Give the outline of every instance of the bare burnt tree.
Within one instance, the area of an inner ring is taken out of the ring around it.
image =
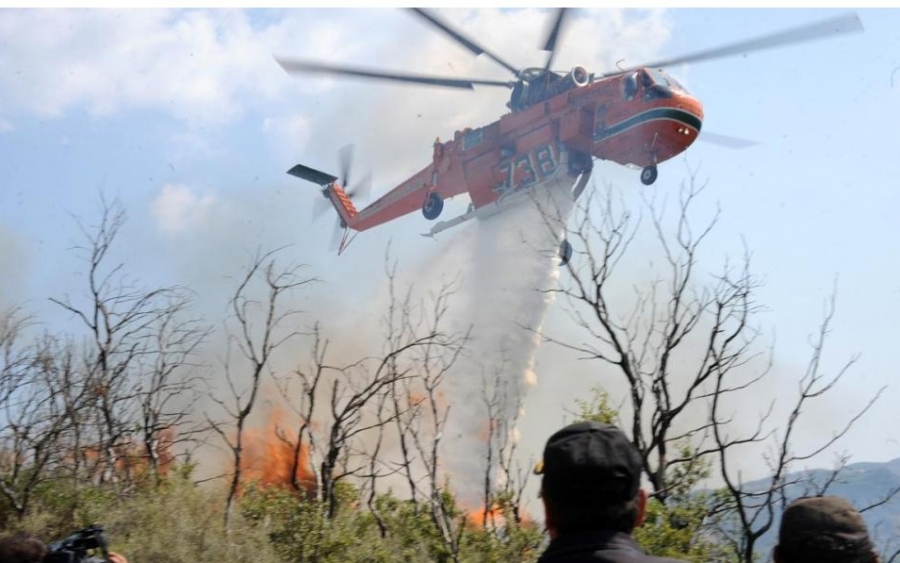
[[[388,267],[390,288],[388,309],[383,318],[384,335],[379,352],[354,361],[330,361],[335,354],[320,325],[313,326],[309,360],[297,369],[291,379],[282,381],[282,390],[287,402],[300,419],[299,429],[290,441],[296,456],[294,475],[304,465],[312,474],[314,493],[326,519],[334,518],[338,509],[337,484],[346,479],[368,482],[370,496],[377,487],[376,481],[399,472],[404,474],[412,489],[420,495],[416,470],[429,462],[416,459],[415,439],[425,449],[426,439],[419,433],[416,419],[423,410],[425,387],[429,386],[436,402],[439,391],[434,380],[446,371],[461,351],[465,336],[446,331],[443,326],[452,286],[445,285],[427,299],[415,300],[410,292],[398,298],[393,282],[397,270]],[[383,454],[387,428],[397,428],[397,435],[402,434],[401,461],[396,462]],[[433,469],[437,483],[437,465]]]
[[[58,354],[55,340],[48,337],[38,337],[28,343],[25,333],[32,323],[17,310],[9,310],[0,317],[0,349],[2,356],[0,367],[0,416],[5,421],[0,434],[0,492],[16,516],[20,518],[25,515],[35,489],[49,477],[49,471],[58,461],[64,434],[68,427],[68,422],[51,387],[45,383],[57,380],[57,369],[71,369],[71,357]]]
[[[395,380],[389,393],[400,453],[398,467],[405,477],[416,514],[425,508],[439,534],[448,556],[454,561],[459,561],[462,538],[465,531],[465,514],[460,514],[441,470],[442,438],[451,411],[442,390],[447,375],[462,355],[471,336],[471,326],[462,332],[452,334],[448,340],[425,342],[412,351],[411,360],[414,367],[409,377]],[[458,286],[458,280],[444,281],[436,291],[429,294],[428,301],[413,302],[410,287],[401,299],[397,295],[396,282],[396,264],[387,271],[391,304],[385,318],[387,348],[395,348],[428,326],[436,327],[445,323],[451,300]],[[391,360],[391,369],[398,373],[398,356]]]
[[[359,474],[369,456],[356,441],[360,438],[392,421],[396,414],[373,413],[373,408],[387,405],[380,397],[388,394],[395,384],[409,377],[414,366],[405,358],[414,349],[432,342],[445,342],[446,336],[438,331],[414,335],[380,357],[367,357],[351,364],[339,365],[318,362],[310,369],[298,369],[296,375],[301,381],[301,392],[308,394],[298,404],[306,409],[298,413],[304,422],[296,443],[308,444],[310,459],[318,461],[314,465],[318,496],[327,508],[327,517],[333,517],[337,509],[336,484],[343,479]],[[321,360],[324,354],[314,347],[314,352]],[[350,462],[349,456],[359,457],[359,462]],[[403,358],[403,362],[393,363],[397,358]],[[319,397],[312,396],[317,391],[322,392]],[[327,348],[327,340],[321,349]]]
[[[42,375],[38,388],[52,396],[60,405],[61,423],[65,424],[65,432],[58,436],[59,441],[57,447],[61,450],[58,463],[51,465],[52,474],[44,477],[66,479],[78,485],[91,478],[97,465],[96,441],[87,442],[86,437],[95,436],[90,402],[93,392],[90,382],[84,378],[81,348],[77,347],[71,338],[64,339],[46,333],[38,346],[38,353],[35,357],[37,372]]]
[[[414,361],[418,367],[414,376],[399,382],[391,394],[401,452],[400,464],[407,481],[417,512],[423,504],[451,560],[459,561],[462,538],[465,531],[465,514],[459,513],[447,482],[447,476],[442,472],[443,438],[451,410],[443,391],[447,376],[460,357],[471,335],[471,327],[458,336],[456,343],[448,348],[431,342],[416,350]],[[433,297],[431,313],[433,319],[440,319],[446,315],[454,284],[447,284]]]
[[[486,437],[485,466],[483,486],[483,503],[481,523],[485,528],[498,526],[497,516],[512,516],[513,522],[518,525],[522,522],[523,499],[524,491],[531,473],[527,467],[523,467],[517,458],[518,435],[517,426],[522,411],[524,398],[516,385],[511,385],[508,379],[502,373],[505,369],[506,359],[500,361],[499,366],[490,377],[483,375],[481,397],[485,408],[486,420]]]
[[[647,202],[662,257],[664,275],[633,289],[634,301],[630,306],[622,307],[628,272],[621,266],[639,229],[631,212],[616,210],[610,190],[600,202],[590,197],[580,215],[577,228],[571,236],[578,244],[578,259],[569,263],[567,283],[555,291],[567,297],[573,319],[590,337],[584,344],[560,343],[591,360],[598,360],[612,367],[627,389],[627,408],[621,413],[639,451],[655,496],[663,502],[679,484],[671,479],[687,474],[676,469],[692,463],[697,456],[711,453],[704,450],[685,456],[672,445],[703,436],[709,429],[704,417],[696,417],[697,408],[703,408],[718,374],[727,373],[736,377],[741,368],[756,357],[752,347],[758,333],[748,322],[756,307],[752,298],[757,282],[749,273],[747,256],[741,268],[725,267],[721,273],[704,281],[697,262],[701,246],[715,225],[717,216],[698,229],[691,225],[690,208],[703,189],[692,176],[680,191],[674,232],[668,233],[663,213],[654,202]]]
[[[414,440],[420,436],[422,420],[425,415],[424,406],[423,386],[433,364],[431,356],[432,346],[424,346],[420,355],[421,376],[394,381],[388,394],[393,413],[400,456],[397,468],[405,478],[416,515],[419,510],[420,485],[419,465],[424,462],[419,461],[414,450]],[[410,328],[408,320],[410,293],[406,293],[405,299],[398,303],[396,288],[394,270],[388,269],[388,275],[390,302],[388,311],[385,317],[387,343],[399,342]],[[397,358],[392,358],[390,367],[394,372],[398,371]],[[438,317],[443,313],[437,310]]]
[[[228,348],[224,362],[224,378],[231,395],[225,400],[215,394],[212,399],[222,407],[228,418],[228,423],[214,422],[208,417],[211,427],[223,440],[231,453],[232,463],[225,515],[225,526],[229,531],[235,500],[241,483],[245,429],[249,418],[257,404],[264,376],[270,373],[273,356],[277,349],[301,334],[295,327],[294,319],[300,312],[285,305],[284,301],[291,292],[316,280],[300,275],[301,266],[281,267],[274,258],[277,251],[257,252],[246,271],[239,281],[229,301],[231,316],[227,322]],[[264,296],[260,298],[254,294],[254,282],[261,284]]]
[[[194,346],[186,342],[161,342],[159,338],[161,328],[177,323],[185,308],[185,292],[177,286],[143,287],[127,275],[122,262],[115,262],[114,244],[125,221],[125,212],[118,201],[109,202],[101,196],[99,223],[91,228],[78,223],[84,242],[76,247],[87,264],[86,291],[77,298],[66,296],[50,300],[71,313],[86,333],[78,366],[74,375],[79,381],[79,388],[86,387],[86,418],[82,421],[79,447],[86,448],[91,451],[94,467],[90,472],[96,482],[121,482],[125,486],[129,485],[136,446],[134,429],[142,427],[141,400],[146,393],[141,389],[141,377],[146,371],[145,365],[156,363],[161,353],[171,358],[178,354],[175,350],[161,348],[161,345]]]
[[[761,417],[756,430],[746,435],[735,437],[729,432],[727,422],[732,415],[724,405],[723,379],[725,374],[717,374],[717,387],[712,400],[711,423],[718,459],[719,472],[725,484],[721,502],[711,513],[711,521],[738,561],[752,563],[757,559],[754,549],[759,539],[776,525],[776,519],[790,500],[796,497],[822,495],[838,480],[847,458],[843,456],[836,467],[819,483],[804,478],[802,473],[791,473],[797,463],[812,460],[836,444],[871,407],[884,389],[880,390],[852,416],[819,443],[798,451],[793,438],[802,421],[802,416],[816,399],[820,399],[835,388],[856,362],[856,358],[851,358],[832,374],[827,374],[822,367],[822,356],[835,309],[835,298],[833,293],[828,303],[824,318],[813,343],[811,357],[806,370],[797,383],[797,390],[786,419],[769,431],[764,425],[771,420],[771,409]],[[738,461],[741,455],[747,455],[744,446],[758,443],[765,439],[769,447],[764,456],[771,475],[752,487],[742,482]],[[898,493],[897,489],[886,492],[886,496],[862,510],[883,504]]]
[[[749,563],[756,539],[771,527],[774,507],[785,501],[786,477],[793,462],[810,459],[833,445],[870,406],[870,402],[829,440],[801,456],[793,451],[790,438],[808,402],[830,391],[851,363],[843,367],[835,378],[822,377],[819,364],[827,323],[823,328],[808,373],[800,380],[796,405],[785,422],[774,421],[771,403],[750,426],[754,429],[736,438],[729,431],[738,421],[728,414],[728,401],[741,401],[771,375],[772,348],[761,341],[753,316],[761,309],[755,300],[759,282],[750,272],[750,256],[746,249],[737,264],[726,260],[719,271],[705,272],[699,264],[705,241],[718,222],[718,210],[709,221],[698,223],[692,213],[704,188],[692,171],[680,190],[671,226],[658,200],[643,200],[650,214],[651,237],[639,238],[646,234],[635,215],[615,204],[609,188],[599,201],[589,196],[586,205],[580,209],[576,228],[568,234],[577,249],[560,288],[552,290],[568,298],[570,315],[587,336],[582,344],[544,337],[606,367],[603,374],[618,377],[622,399],[618,414],[639,449],[653,496],[664,503],[682,501],[714,463],[728,484],[724,501],[710,507],[706,525],[721,523],[736,555]],[[753,491],[745,490],[735,474],[737,452],[744,447],[759,446],[774,438],[776,444],[769,459],[773,475],[770,489]],[[653,262],[650,276],[640,273],[641,285],[634,283],[636,245],[644,255],[653,240],[659,250],[644,261]],[[784,429],[780,436],[771,429],[778,426]],[[631,299],[622,298],[630,289]]]
[[[14,332],[23,325],[12,325],[5,318],[0,338],[5,349],[3,366],[0,373],[4,386],[11,383],[16,387],[0,395],[0,416],[5,422],[0,434],[0,493],[18,518],[24,517],[38,488],[50,481],[65,480],[79,482],[88,453],[77,447],[87,409],[85,405],[90,391],[78,372],[81,364],[74,345],[48,333],[32,336],[30,341],[16,344],[24,335]]]
[[[7,405],[16,390],[26,378],[28,370],[34,359],[31,347],[25,344],[25,332],[33,323],[33,319],[26,315],[17,307],[0,312],[0,405]]]
[[[366,501],[366,505],[377,523],[381,537],[387,537],[390,531],[378,505],[379,483],[383,479],[399,472],[399,468],[389,469],[384,469],[384,445],[389,424],[392,417],[392,413],[388,406],[390,399],[391,393],[382,393],[377,398],[373,410],[376,421],[374,431],[375,437],[370,448],[366,452],[368,459],[367,470],[359,474],[364,483],[362,489]]]
[[[409,416],[398,427],[398,431],[407,437],[406,443],[412,446],[403,452],[404,466],[414,469],[407,474],[411,489],[422,492],[432,522],[438,531],[443,544],[451,560],[459,562],[462,539],[466,529],[465,514],[459,514],[446,477],[441,471],[442,459],[443,437],[452,408],[444,398],[442,387],[446,381],[446,377],[457,360],[470,334],[470,329],[462,338],[458,347],[450,354],[444,354],[428,345],[420,351],[420,370],[418,378],[404,382],[405,390],[402,396],[406,403],[414,407]],[[416,462],[421,463],[425,475],[420,479],[415,473]],[[435,310],[445,311],[443,305]]]
[[[158,484],[163,473],[174,460],[178,447],[196,443],[195,437],[204,430],[193,415],[201,394],[202,379],[195,358],[201,345],[209,334],[209,328],[197,320],[181,315],[191,304],[186,293],[173,298],[165,307],[165,314],[158,319],[153,331],[155,340],[155,353],[144,362],[137,389],[141,416],[140,439],[151,474]]]
[[[414,306],[411,286],[402,297],[397,294],[396,274],[397,262],[390,263],[390,255],[386,256],[389,304],[382,318],[384,329],[382,350],[389,358],[385,369],[392,374],[390,386],[378,398],[373,413],[378,423],[375,430],[377,437],[372,448],[365,452],[369,459],[369,479],[368,504],[380,527],[383,537],[388,531],[376,505],[379,480],[397,474],[402,475],[409,487],[410,500],[415,514],[419,514],[422,507],[419,500],[421,496],[419,483],[423,476],[423,465],[414,452],[414,440],[421,436],[421,422],[425,415],[423,385],[439,357],[451,365],[462,350],[462,345],[454,345],[450,351],[445,342],[425,342],[409,353],[407,358],[391,352],[402,347],[403,343],[415,339],[417,334],[428,329],[424,326],[431,318],[436,326],[445,315],[455,282],[444,283],[435,294],[431,294],[430,315],[423,301]],[[383,443],[389,429],[389,423],[393,423],[400,458],[395,461],[393,456],[381,455]],[[404,370],[404,362],[414,367],[403,376],[398,377]]]

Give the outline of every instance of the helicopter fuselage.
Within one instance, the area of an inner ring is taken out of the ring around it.
[[[549,53],[542,67],[518,68],[426,9],[409,9],[476,56],[484,55],[513,74],[514,80],[460,78],[355,67],[276,57],[276,61],[290,73],[320,73],[450,88],[473,89],[477,86],[510,88],[509,113],[482,128],[458,130],[450,141],[434,143],[432,162],[359,212],[335,176],[298,164],[287,172],[319,185],[336,209],[345,235],[338,252],[346,247],[348,229],[363,231],[420,209],[426,218],[434,221],[442,212],[444,199],[468,192],[472,203],[465,217],[482,217],[495,210],[484,206],[515,200],[529,188],[539,189],[565,177],[579,178],[572,196],[580,194],[596,159],[641,168],[640,181],[647,186],[657,180],[657,165],[685,151],[697,138],[703,124],[703,105],[661,69],[676,65],[709,60],[864,30],[858,15],[849,14],[759,37],[595,76],[579,65],[566,74],[551,70],[568,9],[558,8],[540,48]]]
[[[435,142],[432,162],[358,213],[349,201],[336,192],[334,202],[344,208],[343,218],[351,229],[362,231],[422,208],[435,193],[441,200],[468,193],[475,208],[495,202],[503,196],[539,181],[555,173],[564,150],[570,152],[567,164],[573,177],[592,165],[592,158],[643,168],[653,167],[681,153],[696,140],[702,124],[702,104],[661,71],[638,69],[632,72],[580,84],[571,82],[563,91],[522,109],[511,111],[492,123],[479,128],[457,131],[452,140]]]

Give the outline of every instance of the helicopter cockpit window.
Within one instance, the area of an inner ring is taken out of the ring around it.
[[[528,82],[520,81],[519,80],[513,88],[511,95],[510,102],[507,104],[510,109],[514,111],[519,111],[524,109],[528,106],[529,92]]]
[[[626,101],[633,99],[637,92],[638,87],[637,74],[636,72],[630,74],[626,76],[623,82],[623,96]]]
[[[653,84],[657,84],[665,86],[670,86],[670,81],[669,77],[656,69],[648,68],[647,70],[647,74],[649,82]]]
[[[670,98],[674,95],[670,87],[670,83],[666,76],[658,71],[651,69],[647,69],[647,74],[645,74],[645,87],[644,100]]]
[[[660,73],[667,81],[669,87],[674,91],[686,92],[686,89],[673,77],[667,74]]]

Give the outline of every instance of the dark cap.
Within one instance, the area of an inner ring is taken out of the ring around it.
[[[580,422],[565,427],[552,435],[545,446],[542,462],[535,469],[535,473],[543,475],[542,493],[552,498],[576,500],[580,497],[604,498],[612,502],[628,501],[636,496],[640,486],[642,466],[638,450],[617,426],[594,422]]]
[[[779,548],[792,553],[808,553],[811,551],[823,553],[840,553],[848,555],[861,555],[871,551],[873,547],[868,534],[866,524],[861,514],[844,498],[836,496],[803,497],[789,504],[783,513],[779,535]]]

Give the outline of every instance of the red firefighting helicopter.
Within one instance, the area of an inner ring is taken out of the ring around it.
[[[580,65],[567,72],[551,70],[567,9],[557,10],[542,48],[549,53],[544,66],[518,69],[428,11],[412,7],[412,11],[476,55],[485,55],[514,75],[512,80],[463,79],[355,68],[276,57],[277,62],[289,73],[322,73],[473,90],[475,85],[510,88],[509,112],[486,126],[458,130],[452,140],[434,143],[432,162],[366,207],[358,211],[350,199],[368,188],[366,181],[349,191],[350,150],[341,151],[341,178],[298,164],[287,173],[322,186],[322,196],[336,208],[343,235],[338,248],[339,254],[347,247],[349,230],[363,231],[420,209],[427,220],[437,220],[447,199],[467,192],[471,200],[468,212],[451,220],[437,223],[426,235],[430,236],[473,218],[493,215],[550,182],[569,181],[575,198],[583,191],[596,158],[641,168],[640,179],[647,186],[657,179],[657,166],[687,149],[699,136],[703,117],[702,104],[661,68],[679,64],[702,61],[862,30],[858,15],[850,14],[733,44],[596,75]],[[571,254],[571,247],[564,239],[559,248],[564,264]]]

